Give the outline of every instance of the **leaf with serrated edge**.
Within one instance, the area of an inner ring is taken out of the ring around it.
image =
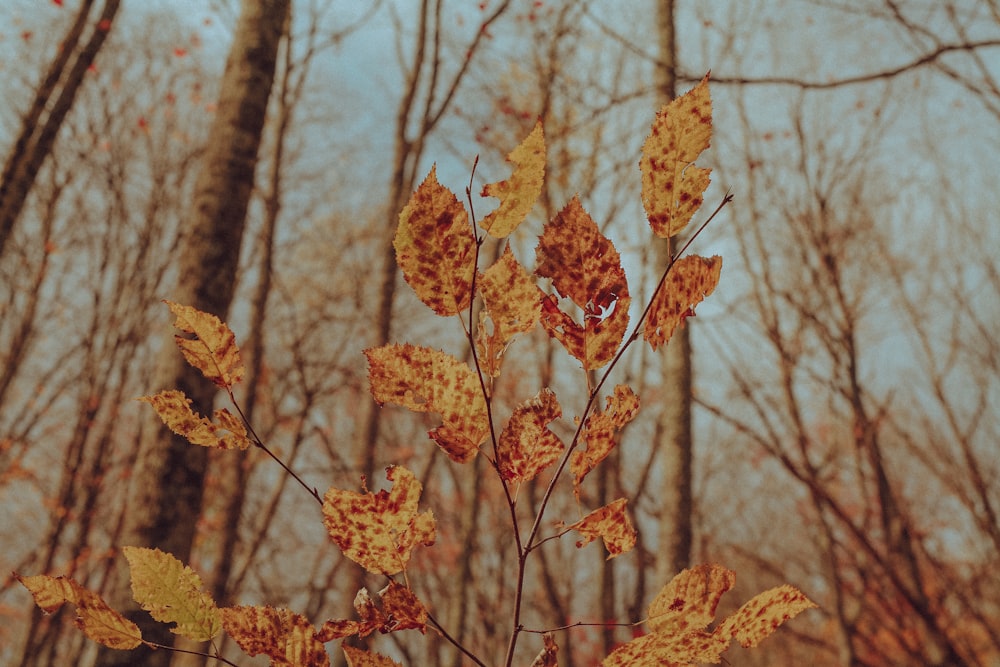
[[[400,664],[385,656],[345,645],[341,647],[345,654],[348,667],[402,667]]]
[[[536,251],[537,267],[535,273],[541,277],[550,278],[559,295],[568,298],[583,311],[583,327],[559,307],[556,295],[550,295],[543,300],[541,322],[548,334],[558,340],[569,353],[581,362],[585,370],[597,369],[611,361],[623,340],[629,320],[628,310],[630,301],[626,277],[617,251],[611,241],[601,234],[596,224],[583,208],[577,196],[544,226]]]
[[[707,75],[696,87],[663,107],[652,124],[651,133],[644,142],[640,164],[642,179],[642,200],[651,228],[656,235],[663,238],[674,236],[685,228],[702,203],[704,193],[710,182],[710,170],[698,167],[692,164],[710,144],[712,128],[712,108]]]
[[[743,605],[720,624],[715,633],[727,638],[734,637],[744,648],[753,648],[772,633],[783,623],[807,609],[818,606],[799,591],[788,584],[761,592]]]
[[[272,667],[329,667],[329,660],[324,644],[318,640],[314,629],[306,618],[288,610],[262,606],[236,606],[221,609],[223,628],[248,656],[266,655],[270,658]]]
[[[721,566],[706,564],[683,570],[672,579],[659,593],[650,605],[648,612],[648,626],[651,631],[678,634],[693,630],[702,630],[714,620],[717,607],[721,598],[735,584],[735,573]]]
[[[125,546],[122,551],[129,565],[134,600],[157,621],[177,624],[170,631],[195,641],[209,641],[221,631],[221,616],[212,597],[203,591],[200,577],[192,570],[170,554],[154,549]]]
[[[608,456],[616,445],[615,433],[634,418],[639,408],[639,398],[628,385],[616,385],[613,395],[606,398],[606,411],[595,410],[587,419],[582,436],[587,445],[587,449],[574,451],[570,460],[570,469],[574,476],[574,491],[579,499],[579,487],[586,475]]]
[[[497,453],[497,461],[501,474],[512,483],[519,483],[533,479],[537,474],[557,460],[564,449],[564,445],[557,435],[547,428],[547,425],[562,415],[561,408],[554,393],[545,387],[533,398],[518,405],[514,410],[510,419],[500,435]]]
[[[77,614],[75,621],[77,626],[89,639],[112,649],[123,650],[134,649],[142,643],[141,631],[136,625],[108,606],[100,596],[84,588],[71,578],[40,575],[23,577],[15,574],[19,582],[31,592],[37,606],[47,613],[52,613],[67,602],[75,606]]]
[[[192,334],[197,338],[191,339],[175,335],[175,340],[189,364],[202,372],[204,376],[218,386],[229,389],[241,380],[245,371],[233,333],[226,324],[214,315],[183,305],[168,301],[164,301],[176,317],[174,326],[187,334]]]
[[[192,444],[223,449],[247,449],[250,443],[243,422],[223,408],[215,411],[215,416],[220,424],[216,425],[190,408],[191,400],[178,390],[165,390],[156,395],[139,397],[138,401],[149,403],[166,426],[175,433],[187,439]],[[219,436],[219,431],[229,432]]]
[[[498,377],[502,358],[507,346],[515,335],[531,331],[539,321],[541,310],[541,301],[544,295],[521,264],[517,261],[508,245],[499,259],[481,274],[477,286],[483,302],[476,342],[480,366],[487,375]],[[492,322],[492,333],[488,333],[487,318]]]
[[[598,538],[602,539],[609,554],[607,560],[632,550],[635,544],[637,533],[625,511],[627,499],[621,498],[591,512],[582,519],[567,527],[580,533],[583,538],[576,543],[577,549]]]
[[[524,220],[541,193],[543,185],[546,155],[543,128],[540,120],[529,135],[507,156],[507,161],[516,166],[510,179],[485,185],[481,192],[483,197],[495,197],[501,200],[499,207],[483,219],[480,226],[495,238],[504,238],[513,232]]]
[[[360,493],[330,488],[325,495],[323,506],[324,523],[331,538],[348,558],[375,574],[393,575],[405,569],[413,549],[418,543],[428,546],[435,542],[435,520],[430,510],[418,514],[418,502],[423,487],[411,472],[402,466],[390,466],[386,472],[387,479],[393,482],[391,491],[368,492],[366,488]]]
[[[369,377],[372,395],[378,404],[391,403],[416,411],[436,413],[442,415],[443,425],[429,432],[429,436],[456,462],[463,463],[470,461],[477,454],[479,445],[484,441],[489,432],[486,404],[478,376],[468,365],[441,351],[407,344],[392,344],[365,350],[369,365]]]
[[[436,171],[433,167],[429,174],[413,194],[401,213],[393,243],[398,263],[405,279],[421,301],[439,315],[446,316],[455,315],[467,309],[471,301],[476,251],[475,235],[469,224],[466,211],[455,195],[436,180]]]
[[[679,259],[672,267],[663,285],[655,294],[644,325],[644,337],[654,350],[668,341],[678,327],[682,325],[686,317],[693,315],[695,307],[715,290],[721,275],[722,259],[719,255],[708,258],[693,255]]]

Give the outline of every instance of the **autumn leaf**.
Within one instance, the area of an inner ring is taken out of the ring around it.
[[[600,368],[613,358],[624,337],[629,319],[628,311],[630,300],[626,278],[618,253],[611,241],[601,234],[596,225],[575,196],[569,204],[546,224],[536,250],[537,265],[536,275],[551,279],[558,294],[569,299],[583,311],[583,327],[558,307],[558,300],[552,294],[543,301],[541,321],[548,334],[558,340],[571,355],[581,361],[585,370]]]
[[[498,260],[481,274],[476,284],[483,301],[476,343],[479,362],[483,372],[494,378],[499,375],[502,358],[507,346],[515,335],[531,331],[539,321],[541,310],[541,302],[544,295],[521,264],[517,261],[508,245]],[[487,319],[492,322],[492,333],[487,325]]]
[[[625,511],[627,499],[621,498],[591,512],[581,520],[567,527],[578,532],[584,537],[575,544],[579,548],[598,538],[602,538],[609,553],[608,560],[631,550],[635,545],[637,533]]]
[[[195,572],[171,555],[156,549],[125,546],[122,550],[130,568],[133,597],[155,620],[165,623],[177,623],[170,631],[195,641],[209,641],[221,631],[221,616],[212,597],[202,590],[202,581]]]
[[[345,654],[348,667],[402,667],[400,664],[382,655],[345,645],[341,647]]]
[[[390,466],[386,472],[387,479],[394,483],[391,491],[368,492],[363,485],[363,493],[358,493],[331,488],[325,494],[323,506],[324,523],[332,539],[348,558],[375,574],[393,575],[406,568],[413,548],[417,543],[429,546],[435,542],[435,521],[431,511],[418,513],[417,509],[422,487],[411,472],[402,466]]]
[[[574,451],[570,460],[570,469],[574,476],[574,490],[579,499],[579,487],[586,475],[608,456],[615,446],[615,434],[636,416],[639,408],[639,397],[626,385],[617,385],[612,396],[606,397],[606,407],[605,411],[596,410],[588,417],[582,435],[588,449]]]
[[[542,389],[535,397],[517,406],[499,438],[497,454],[497,462],[504,477],[515,484],[533,479],[538,473],[558,459],[564,448],[563,442],[546,426],[562,415],[561,408],[554,393],[548,389]]]
[[[236,606],[221,609],[222,623],[226,632],[248,656],[266,655],[270,658],[272,667],[329,667],[329,660],[324,644],[317,639],[315,630],[305,617],[285,609],[277,609],[265,606]]]
[[[660,289],[655,294],[645,322],[643,335],[654,350],[667,342],[686,317],[693,315],[695,306],[714,291],[721,276],[722,258],[718,256],[707,258],[692,255],[680,259],[674,263]]]
[[[543,636],[543,649],[532,662],[530,667],[557,667],[558,664],[557,659],[558,648],[551,633],[545,633]]]
[[[375,631],[386,633],[408,629],[418,629],[421,633],[425,633],[428,616],[426,608],[410,589],[396,582],[391,583],[378,594],[381,607],[373,600],[366,589],[362,588],[355,597],[354,606],[360,620],[333,620],[325,622],[317,636],[325,642],[350,636],[364,637]]]
[[[194,308],[169,301],[164,301],[176,317],[174,326],[187,334],[194,334],[194,339],[175,335],[175,340],[183,355],[190,365],[201,371],[204,376],[219,387],[230,389],[242,379],[245,370],[242,364],[239,350],[236,344],[234,335],[227,325],[214,315],[200,311]]]
[[[100,596],[86,589],[71,578],[40,575],[23,577],[15,574],[19,582],[31,592],[37,606],[47,613],[52,613],[66,603],[74,604],[77,614],[75,621],[76,625],[91,640],[113,649],[125,650],[137,648],[143,642],[140,630],[136,625],[108,606]]]
[[[657,114],[648,137],[643,145],[640,166],[642,178],[642,200],[651,228],[656,235],[662,238],[674,236],[685,228],[703,201],[703,195],[710,182],[710,170],[692,164],[710,144],[712,128],[712,109],[707,74],[694,89],[664,106]]]
[[[468,365],[441,351],[407,344],[392,344],[364,351],[369,363],[369,378],[373,397],[380,405],[389,402],[415,411],[441,414],[443,423],[428,434],[455,462],[464,463],[472,459],[489,432],[486,404],[478,376]]]
[[[452,192],[437,182],[436,171],[434,167],[414,193],[400,214],[393,245],[404,278],[421,300],[436,313],[443,316],[455,315],[468,308],[472,297],[472,283],[475,270],[476,240],[463,206]]]
[[[510,179],[485,185],[481,194],[485,197],[495,197],[501,200],[499,207],[488,215],[481,221],[480,226],[495,238],[503,238],[512,233],[515,228],[523,222],[531,208],[537,200],[542,190],[545,170],[546,150],[542,125],[540,120],[526,139],[508,155],[507,161],[516,166]]]
[[[193,444],[224,449],[247,449],[250,443],[244,423],[224,408],[216,410],[214,414],[217,424],[193,411],[190,406],[192,401],[179,390],[165,390],[156,395],[139,397],[138,401],[149,403],[163,422],[175,433],[184,437]],[[219,435],[220,430],[224,435]]]
[[[611,653],[602,663],[605,667],[624,667],[685,666],[694,663],[718,663],[734,637],[747,647],[754,646],[786,620],[815,605],[792,586],[783,586],[758,595],[720,623],[713,632],[706,629],[714,619],[720,599],[735,583],[735,573],[719,565],[701,565],[683,571],[664,587],[650,606],[647,624],[650,633],[624,644]]]

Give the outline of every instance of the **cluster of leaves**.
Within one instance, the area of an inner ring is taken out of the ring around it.
[[[508,501],[520,569],[540,543],[575,530],[579,548],[600,537],[611,559],[632,549],[637,538],[623,497],[593,510],[571,525],[558,524],[558,535],[540,537],[543,515],[557,482],[568,468],[578,503],[583,480],[614,450],[617,432],[637,415],[640,400],[627,385],[615,386],[599,409],[600,390],[623,352],[640,336],[655,349],[665,343],[699,303],[716,288],[722,266],[720,257],[674,256],[637,323],[629,330],[631,296],[618,252],[575,197],[545,225],[536,249],[534,278],[507,247],[494,265],[479,271],[479,252],[484,239],[457,196],[438,182],[433,168],[400,214],[394,245],[402,274],[417,296],[439,316],[459,317],[471,346],[472,365],[440,350],[406,343],[366,349],[373,399],[440,416],[441,422],[428,436],[457,464],[486,455]],[[405,573],[414,548],[434,544],[437,526],[431,510],[419,511],[422,485],[406,467],[392,466],[385,471],[392,488],[372,493],[363,479],[360,492],[332,488],[320,499],[327,534],[348,559],[389,582],[374,598],[365,588],[355,597],[356,620],[329,620],[318,628],[298,613],[264,606],[217,607],[194,572],[171,556],[154,549],[125,547],[135,600],[158,621],[175,624],[172,632],[203,642],[225,630],[248,655],[267,655],[274,665],[328,665],[325,643],[339,638],[414,629],[444,632],[411,589]],[[704,565],[679,573],[654,599],[645,622],[648,633],[618,647],[602,663],[608,667],[718,662],[733,639],[750,648],[812,603],[793,587],[784,586],[760,593],[710,631],[719,599],[733,585],[735,574],[718,565]],[[692,163],[710,145],[711,105],[706,77],[694,90],[663,107],[641,152],[642,200],[654,235],[666,239],[684,230],[701,204],[710,172]],[[496,428],[492,389],[513,338],[540,326],[589,372],[605,369],[591,390],[571,442],[565,443],[549,426],[563,415],[557,396],[547,388],[514,407],[501,430]],[[542,190],[545,160],[544,132],[540,123],[507,159],[515,166],[510,179],[486,185],[481,194],[501,200],[498,207],[477,224],[487,235],[504,240],[524,221]],[[233,332],[215,316],[168,301],[182,335],[176,341],[188,362],[232,396],[244,372]],[[46,612],[69,602],[77,607],[77,625],[93,640],[114,648],[129,649],[144,643],[138,628],[72,579],[42,575],[19,578]],[[270,453],[243,418],[221,408],[210,418],[195,414],[183,392],[169,390],[145,398],[169,428],[199,446],[245,449],[252,444]],[[517,488],[555,465],[530,527],[519,523]],[[348,665],[396,665],[383,655],[345,646]],[[556,666],[557,645],[548,633],[533,666]],[[521,596],[517,594],[507,666],[511,664],[518,634]],[[539,288],[538,278],[550,280],[552,294]],[[459,645],[477,665],[485,663]]]

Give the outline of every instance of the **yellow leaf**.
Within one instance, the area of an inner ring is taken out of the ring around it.
[[[579,548],[600,537],[604,542],[609,553],[608,560],[631,550],[635,545],[637,533],[625,511],[627,499],[620,498],[590,513],[582,519],[568,527],[580,533],[584,538],[575,544]]]
[[[530,667],[557,667],[558,664],[557,659],[558,648],[553,637],[550,633],[543,634],[543,649],[535,658]]]
[[[452,192],[437,182],[436,171],[433,167],[431,172],[414,193],[400,214],[394,242],[397,260],[405,279],[420,299],[436,313],[443,316],[456,315],[469,307],[472,295],[472,284],[475,268],[476,244],[474,232],[469,224],[465,209]]]
[[[704,193],[710,182],[710,170],[697,167],[692,164],[709,145],[712,131],[712,108],[707,75],[694,89],[664,106],[658,113],[642,149],[640,168],[642,176],[642,199],[653,233],[662,238],[673,236],[683,230],[702,203]]]
[[[201,590],[202,582],[196,573],[173,556],[159,550],[126,546],[122,550],[130,568],[133,597],[155,620],[165,623],[177,623],[170,631],[195,641],[209,641],[221,631],[221,616],[215,603],[209,594]]]
[[[468,365],[441,351],[407,344],[393,344],[364,350],[369,362],[369,378],[373,397],[380,405],[389,402],[415,411],[436,413],[442,415],[443,425],[429,432],[429,436],[456,462],[463,463],[472,459],[489,432],[486,404],[478,376]]]
[[[345,645],[341,647],[345,654],[348,667],[402,667],[400,664],[382,655]]]
[[[272,667],[329,667],[329,659],[324,645],[316,637],[315,630],[306,618],[287,610],[261,606],[237,606],[221,609],[223,627],[228,635],[251,657],[263,654],[270,658]]]
[[[85,634],[91,640],[113,649],[127,650],[138,647],[143,641],[139,628],[116,611],[110,608],[100,596],[84,588],[71,578],[42,575],[24,577],[14,574],[18,581],[30,591],[37,605],[47,613],[52,613],[67,602],[76,606],[76,624]]]
[[[392,575],[406,569],[413,547],[418,543],[429,547],[435,540],[435,519],[430,511],[418,513],[418,501],[423,487],[411,472],[399,465],[387,468],[386,477],[394,483],[390,492],[369,493],[364,486],[362,494],[330,488],[325,495],[323,506],[324,523],[332,539],[347,557],[372,573]]]
[[[717,565],[700,565],[683,571],[675,576],[659,593],[650,605],[648,612],[648,626],[650,631],[672,634],[680,634],[692,629],[703,630],[714,620],[717,607],[721,598],[735,584],[735,573],[728,569]]]
[[[524,220],[541,193],[544,179],[546,152],[542,125],[540,120],[526,139],[508,155],[507,161],[516,166],[510,179],[485,185],[482,191],[482,196],[496,197],[501,200],[499,207],[483,219],[480,226],[496,239],[508,236]]]
[[[543,293],[516,259],[508,245],[499,259],[480,276],[477,284],[483,303],[476,343],[480,366],[486,374],[496,378],[499,374],[502,358],[508,344],[515,335],[531,331],[539,321]],[[487,331],[486,318],[492,321],[492,334]]]
[[[189,364],[202,372],[204,376],[218,386],[229,389],[241,380],[244,374],[244,369],[234,335],[227,325],[214,315],[200,311],[194,308],[169,301],[164,301],[176,316],[174,326],[185,333],[195,335],[194,339],[175,335],[175,340]]]
[[[612,396],[606,397],[606,411],[595,410],[587,419],[583,433],[583,438],[587,445],[587,449],[574,451],[570,460],[570,469],[574,476],[574,489],[579,499],[579,487],[586,475],[608,456],[616,445],[615,436],[616,432],[633,419],[639,410],[639,397],[626,385],[617,385]]]
[[[693,255],[681,258],[673,265],[663,285],[655,294],[644,325],[644,337],[654,350],[659,346],[667,342],[686,317],[694,315],[694,308],[716,289],[721,274],[722,258],[718,256],[707,258]]]
[[[553,294],[543,300],[541,321],[548,334],[557,339],[571,355],[581,361],[585,370],[600,368],[613,358],[624,337],[629,319],[628,311],[630,300],[626,278],[618,253],[611,241],[601,234],[596,224],[582,206],[576,197],[546,225],[536,250],[538,276],[550,278],[559,295],[567,297],[583,311],[583,327],[561,309]]]
[[[793,586],[784,585],[761,593],[747,602],[722,622],[716,632],[722,636],[735,638],[744,648],[755,648],[762,640],[774,632],[783,622],[792,618],[807,609],[818,606]]]
[[[140,397],[136,400],[149,403],[163,422],[175,433],[184,437],[193,444],[224,449],[247,449],[250,443],[245,427],[241,420],[224,409],[216,410],[214,415],[220,424],[213,424],[209,419],[198,414],[190,408],[191,400],[178,390],[165,390],[156,395]],[[225,434],[219,435],[219,430]]]
[[[499,438],[497,456],[497,462],[501,472],[505,478],[515,483],[531,480],[542,470],[558,459],[564,448],[564,443],[546,426],[562,415],[561,408],[554,393],[545,387],[535,397],[517,406]]]

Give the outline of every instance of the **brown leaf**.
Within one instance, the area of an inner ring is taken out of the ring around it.
[[[476,342],[480,366],[487,375],[498,377],[502,358],[507,346],[515,335],[531,331],[539,321],[541,310],[541,301],[544,295],[521,264],[517,261],[508,245],[499,259],[480,276],[477,283],[483,302]],[[492,333],[488,331],[487,318],[492,322]]]
[[[189,364],[201,371],[204,376],[218,386],[229,390],[242,379],[245,371],[233,333],[226,324],[214,315],[200,311],[194,308],[169,301],[164,301],[176,316],[174,326],[185,333],[195,335],[194,339],[175,335],[175,341]]]
[[[673,265],[663,285],[655,294],[645,322],[643,335],[654,350],[667,342],[686,317],[694,315],[694,308],[713,292],[721,276],[722,258],[718,256],[708,258],[692,255],[681,258]]]
[[[547,388],[541,390],[535,397],[517,406],[499,438],[497,454],[497,462],[501,472],[507,480],[518,483],[533,479],[537,474],[557,460],[565,446],[555,433],[548,429],[547,425],[562,415],[561,408],[554,393]]]
[[[422,301],[436,313],[443,316],[455,315],[468,308],[472,297],[472,284],[475,268],[476,242],[464,208],[455,195],[436,181],[436,171],[433,167],[431,172],[414,193],[400,214],[394,244],[398,263],[406,281]]]
[[[615,438],[616,432],[633,419],[639,410],[639,399],[628,385],[617,385],[612,396],[606,397],[606,409],[602,412],[596,409],[587,419],[582,436],[587,445],[587,449],[574,451],[570,460],[570,469],[574,476],[574,490],[579,499],[579,487],[586,475],[610,454],[616,444]]]
[[[345,645],[341,647],[345,654],[348,667],[402,667],[400,664],[382,655]]]
[[[193,444],[224,449],[248,449],[250,442],[243,422],[223,408],[215,411],[214,415],[219,424],[213,424],[209,419],[198,414],[190,408],[191,400],[178,390],[165,390],[156,395],[139,397],[138,401],[149,403],[163,422],[173,432],[184,437]],[[223,431],[223,435],[219,435],[219,431]]]
[[[536,275],[552,279],[553,285],[560,296],[568,298],[583,311],[583,327],[558,307],[558,301],[553,294],[543,301],[541,321],[548,334],[557,339],[571,355],[581,361],[585,370],[600,368],[613,358],[624,337],[629,319],[628,311],[630,300],[626,278],[618,253],[611,241],[601,234],[596,225],[575,196],[545,227],[536,250],[537,263]]]
[[[388,402],[419,412],[430,412],[442,415],[443,425],[428,433],[455,462],[464,463],[472,459],[489,432],[486,404],[478,376],[468,365],[441,351],[407,344],[392,344],[381,347],[364,350],[369,362],[369,378],[373,397],[380,405]]]
[[[640,168],[642,176],[642,199],[653,233],[662,238],[674,236],[685,228],[703,200],[703,195],[710,181],[710,170],[697,167],[692,164],[709,145],[712,131],[712,108],[707,75],[694,89],[664,106],[658,113],[642,149]]]
[[[551,633],[545,633],[543,636],[543,649],[535,658],[530,667],[557,667],[558,663],[557,658],[558,648]]]
[[[315,630],[305,617],[285,609],[277,609],[265,606],[237,606],[221,609],[223,626],[227,634],[251,657],[263,654],[270,658],[272,667],[329,667],[329,660],[324,644],[317,639]]]
[[[526,139],[508,155],[507,161],[516,165],[511,179],[485,185],[482,191],[482,197],[498,197],[501,201],[499,207],[483,219],[480,226],[496,239],[508,236],[526,217],[542,191],[546,158],[544,136],[542,125],[540,120]]]
[[[430,511],[418,513],[418,502],[423,487],[410,471],[400,465],[387,468],[386,477],[394,483],[391,491],[368,492],[363,486],[363,493],[358,493],[331,488],[325,494],[323,506],[324,523],[332,539],[348,558],[375,574],[393,575],[406,568],[413,548],[417,543],[429,546],[435,542],[435,519]]]
[[[582,519],[567,527],[580,533],[584,538],[575,544],[579,548],[598,538],[602,538],[609,553],[608,560],[631,550],[635,545],[637,533],[625,511],[627,499],[620,498],[590,513]]]

